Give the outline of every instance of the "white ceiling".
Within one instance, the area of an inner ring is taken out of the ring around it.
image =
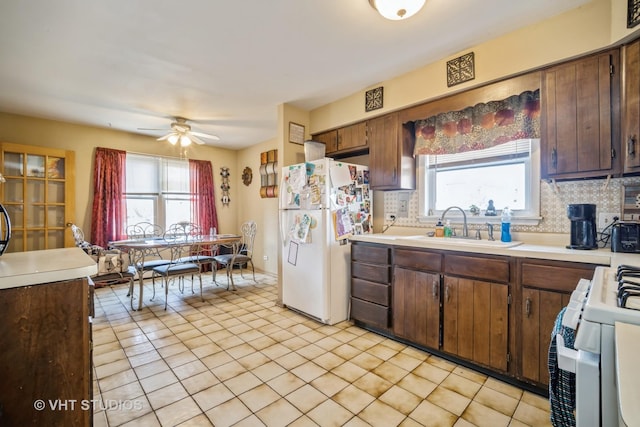
[[[173,116],[191,118],[194,130],[218,135],[221,139],[211,145],[237,150],[276,137],[277,105],[287,103],[310,110],[501,35],[579,6],[591,0],[428,0],[421,12],[405,21],[388,21],[379,16],[365,0],[2,0],[0,4],[0,111],[141,133],[138,128],[168,128]],[[162,131],[145,133],[160,137]]]

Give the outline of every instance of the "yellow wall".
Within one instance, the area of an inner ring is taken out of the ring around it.
[[[406,74],[372,86],[384,85],[384,108],[365,115],[363,105],[366,88],[333,103],[308,112],[286,104],[278,105],[278,123],[275,137],[247,149],[236,151],[196,145],[189,148],[188,157],[212,161],[220,232],[237,232],[243,221],[253,219],[259,224],[254,257],[256,268],[272,273],[277,273],[279,252],[278,199],[262,199],[259,194],[259,162],[261,152],[278,148],[278,166],[298,163],[304,160],[303,146],[288,143],[288,123],[292,121],[305,126],[306,139],[312,133],[333,128],[456,92],[605,47],[636,36],[640,30],[626,30],[626,0],[595,0],[582,7],[483,44],[470,47],[451,57],[472,51],[476,54],[476,76],[473,81],[450,88],[446,87],[445,68],[446,58]],[[179,149],[149,137],[111,130],[0,113],[0,141],[60,148],[76,151],[76,222],[86,231],[90,231],[94,148],[101,146],[148,154],[179,157]],[[230,206],[224,208],[220,202],[219,173],[221,166],[229,167],[231,172]],[[241,174],[245,166],[250,166],[254,174],[252,184],[247,187],[242,183]],[[376,208],[376,225],[381,223],[381,211]],[[382,208],[381,197],[374,199],[379,201],[378,208]],[[366,164],[366,158],[359,163]],[[264,261],[264,254],[270,259]]]
[[[238,184],[237,201],[238,215],[237,219],[239,223],[250,220],[256,221],[257,226],[257,233],[254,248],[254,264],[258,269],[275,274],[277,270],[278,255],[278,198],[260,198],[261,179],[259,171],[260,165],[260,154],[276,148],[278,142],[274,139],[253,146],[238,152],[236,169],[240,175],[245,167],[250,167],[253,172],[253,180],[249,186],[245,186],[241,180]],[[268,259],[264,260],[265,255]]]
[[[460,52],[416,70],[377,84],[332,103],[311,111],[311,133],[331,129],[454,93],[594,51],[619,43],[622,39],[637,36],[640,32],[637,26],[634,32],[626,28],[626,0],[594,0],[584,6],[479,45],[469,47]],[[446,61],[469,52],[475,52],[475,79],[449,88],[446,83]],[[364,95],[366,90],[379,86],[384,86],[384,108],[368,113],[364,113]]]
[[[175,157],[180,157],[180,151],[166,142],[155,141],[155,138],[112,130],[9,114],[0,113],[0,142],[9,142],[21,144],[58,148],[75,151],[76,157],[76,211],[73,221],[83,229],[90,240],[91,218],[91,211],[93,196],[93,165],[96,147],[106,147],[139,153]],[[194,144],[188,148],[188,157],[203,160],[210,160],[213,166],[216,200],[219,224],[219,232],[225,233],[237,232],[239,228],[237,199],[240,194],[241,172],[237,167],[237,151],[222,149]],[[229,207],[223,207],[220,201],[220,180],[219,171],[222,166],[231,167],[231,202]]]

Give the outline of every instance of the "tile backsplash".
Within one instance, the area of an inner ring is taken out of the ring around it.
[[[549,233],[570,233],[570,223],[566,214],[567,204],[588,203],[597,204],[596,212],[622,213],[624,185],[640,185],[640,177],[630,177],[628,178],[620,178],[558,182],[541,181],[540,193],[541,201],[541,222],[536,226],[513,225],[514,231]],[[421,227],[430,228],[434,225],[418,222],[418,191],[412,191],[410,197],[408,209],[408,218],[397,218],[396,226],[409,227]],[[386,191],[384,195],[384,212],[398,212],[399,194],[407,191]]]

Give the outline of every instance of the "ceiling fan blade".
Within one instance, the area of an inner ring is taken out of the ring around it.
[[[146,131],[170,131],[170,129],[165,128],[159,129],[161,128],[137,128],[137,130]]]
[[[172,132],[169,133],[161,137],[157,138],[158,141],[162,141],[166,140],[173,135],[177,135],[176,133]]]
[[[193,132],[190,132],[189,135],[190,139],[197,144],[202,145],[206,144],[205,143],[205,142],[200,139],[199,138],[195,136]]]
[[[217,135],[213,135],[200,132],[191,131],[190,134],[195,136],[198,137],[214,140],[220,140],[220,139]]]

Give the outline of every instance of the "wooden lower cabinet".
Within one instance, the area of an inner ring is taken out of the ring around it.
[[[92,295],[87,278],[0,290],[0,312],[3,318],[0,328],[0,376],[2,384],[0,388],[0,426],[90,426],[93,414],[90,405],[92,397],[91,360],[91,332],[89,318],[92,305]],[[36,408],[42,402],[43,408]]]
[[[380,329],[386,329],[390,328],[391,312],[391,283],[389,259],[390,250],[386,245],[382,245],[353,242],[351,250],[351,320]]]
[[[440,323],[440,274],[423,272],[395,266],[394,271],[393,300],[393,330],[394,334],[417,344],[434,349],[439,349]]]
[[[443,285],[443,317],[442,321],[443,333],[442,350],[459,357],[503,372],[507,372],[508,364],[509,285],[454,277],[445,275]]]
[[[355,242],[352,246],[352,318],[364,326],[370,326],[387,334],[425,349],[433,349],[443,356],[451,356],[451,360],[469,362],[479,367],[513,379],[542,391],[548,388],[548,352],[551,334],[558,312],[568,304],[571,294],[580,279],[592,279],[597,264],[480,254]]]
[[[548,353],[550,341],[550,337],[557,315],[569,302],[570,294],[566,293],[541,290],[526,287],[522,289],[522,316],[521,321],[522,331],[521,363],[522,377],[536,383],[545,384],[549,383],[548,362]]]
[[[549,382],[548,365],[548,354],[552,330],[559,311],[568,304],[571,294],[581,278],[591,279],[597,265],[569,262],[529,259],[519,259],[517,263],[518,269],[520,296],[520,301],[518,313],[518,334],[519,340],[518,351],[519,369],[518,378],[541,387],[547,387]]]

